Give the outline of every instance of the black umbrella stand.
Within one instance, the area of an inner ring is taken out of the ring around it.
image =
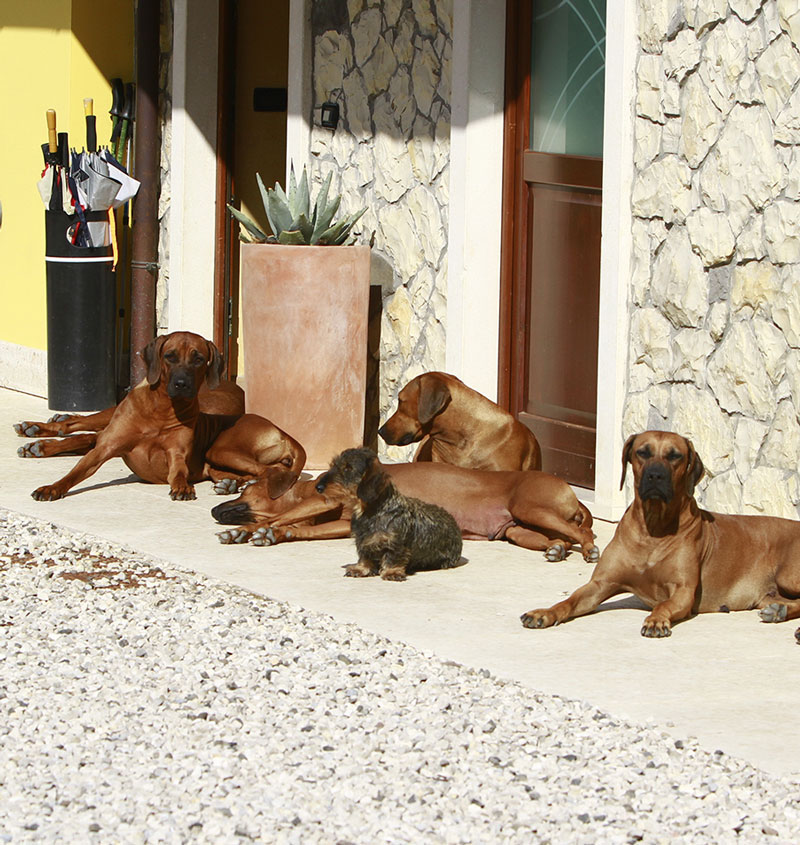
[[[64,411],[92,411],[101,410],[116,404],[115,357],[116,287],[112,266],[112,246],[81,248],[72,245],[68,240],[68,229],[77,219],[61,211],[46,210],[47,337],[48,403],[49,409]],[[85,212],[87,221],[107,221],[108,211]]]

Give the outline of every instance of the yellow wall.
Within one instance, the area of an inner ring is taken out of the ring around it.
[[[102,4],[88,0],[49,0],[45,3],[4,3],[0,15],[0,104],[3,116],[0,137],[0,199],[4,215],[0,231],[0,340],[38,349],[46,348],[46,298],[44,250],[44,207],[35,186],[43,169],[41,146],[47,139],[45,112],[50,107],[57,111],[57,130],[69,132],[71,146],[85,146],[84,97],[93,97],[99,143],[107,143],[112,126],[108,113],[111,103],[109,78],[117,76],[131,82],[133,71],[134,0],[107,0]]]

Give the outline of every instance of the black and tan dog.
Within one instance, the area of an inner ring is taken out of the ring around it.
[[[172,499],[195,499],[194,483],[209,478],[215,481],[263,479],[272,495],[281,495],[297,480],[305,462],[305,452],[298,442],[262,417],[253,414],[201,412],[199,395],[207,388],[205,406],[238,410],[241,392],[227,390],[220,402],[207,399],[219,385],[223,362],[215,344],[192,332],[176,332],[155,338],[142,353],[147,369],[146,377],[117,406],[87,418],[56,419],[53,423],[20,423],[14,427],[20,435],[67,432],[81,426],[94,426],[94,432],[75,435],[57,443],[54,450],[79,452],[83,457],[68,474],[54,484],[41,486],[31,494],[40,502],[62,498],[71,488],[87,478],[109,459],[120,456],[132,471],[146,482],[169,484]],[[42,456],[59,453],[43,447]]]
[[[670,432],[650,431],[629,437],[622,454],[622,484],[629,462],[633,468],[636,495],[594,570],[591,580],[568,598],[547,609],[532,610],[521,617],[526,628],[545,628],[590,612],[607,598],[622,593],[632,593],[652,608],[640,632],[645,637],[669,637],[672,625],[697,613],[758,609],[763,622],[778,622],[800,617],[800,522],[766,516],[718,514],[699,509],[693,494],[704,471],[703,463],[688,439]]]
[[[511,414],[452,375],[441,372],[428,372],[416,377],[401,389],[398,395],[398,408],[378,431],[387,444],[400,446],[420,442],[413,461],[441,462],[472,469],[517,471],[541,469],[541,449],[533,433]]]
[[[319,477],[315,486],[318,493],[352,502],[351,532],[359,557],[358,562],[346,568],[345,575],[352,577],[365,577],[379,574],[383,580],[403,581],[409,571],[450,568],[458,565],[461,558],[462,544],[461,530],[453,517],[442,508],[399,493],[371,450],[363,448],[347,449],[333,459],[329,470]]]

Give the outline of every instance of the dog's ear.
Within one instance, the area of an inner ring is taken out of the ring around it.
[[[627,472],[627,466],[631,459],[632,449],[633,443],[638,434],[632,434],[627,440],[622,451],[622,473],[620,485],[620,490],[623,489]]]
[[[435,416],[443,411],[452,398],[448,386],[436,376],[429,373],[419,377],[418,421],[423,425],[429,424]]]
[[[705,471],[703,463],[690,440],[686,439],[686,443],[688,451],[686,477],[685,476],[686,491],[689,496],[693,496],[696,485],[702,477]]]
[[[155,386],[160,382],[161,368],[161,354],[163,346],[167,337],[162,335],[155,338],[142,350],[141,355],[147,367],[147,371],[146,375],[147,381],[150,386]]]
[[[224,367],[224,359],[216,346],[213,342],[207,341],[209,362],[206,378],[206,383],[209,389],[215,389],[219,386],[221,377]]]
[[[384,472],[378,460],[374,459],[367,471],[359,483],[356,492],[357,498],[366,504],[370,504],[378,500],[390,482],[388,474]]]
[[[266,480],[267,488],[270,499],[277,499],[284,495],[294,485],[298,478],[298,474],[282,468],[272,468],[267,471]]]

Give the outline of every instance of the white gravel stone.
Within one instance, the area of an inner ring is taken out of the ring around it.
[[[626,843],[634,840],[749,843],[798,841],[800,816],[796,785],[717,752],[709,754],[690,739],[674,741],[655,726],[624,723],[584,703],[547,695],[476,672],[328,618],[162,565],[90,537],[4,511],[0,513],[0,653],[3,663],[0,692],[0,842],[106,842],[447,843],[560,841]]]

